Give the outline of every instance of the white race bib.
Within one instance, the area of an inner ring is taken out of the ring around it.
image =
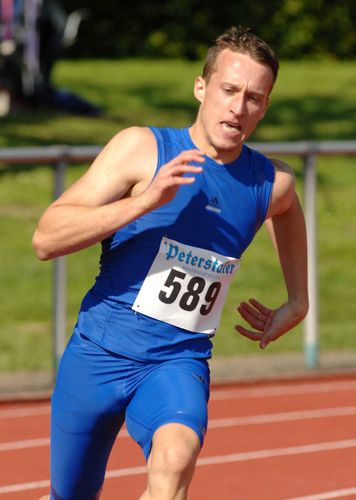
[[[163,238],[158,252],[137,296],[132,308],[136,311],[153,318],[191,331],[212,334],[217,330],[226,295],[231,281],[239,266],[239,259],[223,256],[211,251],[183,244],[167,238]]]

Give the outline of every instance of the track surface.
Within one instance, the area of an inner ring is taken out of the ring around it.
[[[201,453],[190,491],[189,500],[320,500],[332,498],[356,498],[356,375],[343,378],[246,384],[213,387],[209,406],[210,424],[205,444]],[[48,491],[49,479],[49,401],[0,404],[0,500],[28,500],[37,499]],[[145,465],[140,449],[127,435],[125,429],[117,440],[110,459],[102,500],[137,500],[145,487]]]

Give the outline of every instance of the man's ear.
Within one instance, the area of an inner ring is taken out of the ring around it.
[[[201,103],[204,97],[205,93],[205,80],[200,76],[198,76],[195,81],[194,86],[194,95],[197,100]]]

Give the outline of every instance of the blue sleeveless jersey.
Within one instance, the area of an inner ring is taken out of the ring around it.
[[[102,242],[102,252],[100,260],[100,272],[93,287],[87,294],[82,303],[76,327],[82,333],[106,349],[136,360],[161,360],[179,357],[210,358],[212,345],[210,336],[204,333],[195,333],[149,317],[131,310],[135,299],[157,253],[163,236],[196,247],[213,251],[225,256],[240,258],[266,217],[274,180],[274,167],[270,160],[245,145],[238,159],[228,164],[220,164],[206,156],[202,173],[196,175],[195,183],[181,187],[172,201],[127,225]],[[158,128],[151,127],[158,145],[158,169],[184,150],[196,148],[191,139],[188,129]]]

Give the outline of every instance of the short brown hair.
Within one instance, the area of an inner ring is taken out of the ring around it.
[[[215,63],[218,56],[224,49],[229,49],[233,51],[249,55],[255,61],[266,65],[271,69],[273,76],[273,82],[275,82],[277,77],[279,67],[279,63],[275,54],[268,44],[252,32],[250,28],[233,26],[227,30],[215,40],[214,44],[209,49],[206,58],[203,70],[203,78],[208,82],[215,69]]]

